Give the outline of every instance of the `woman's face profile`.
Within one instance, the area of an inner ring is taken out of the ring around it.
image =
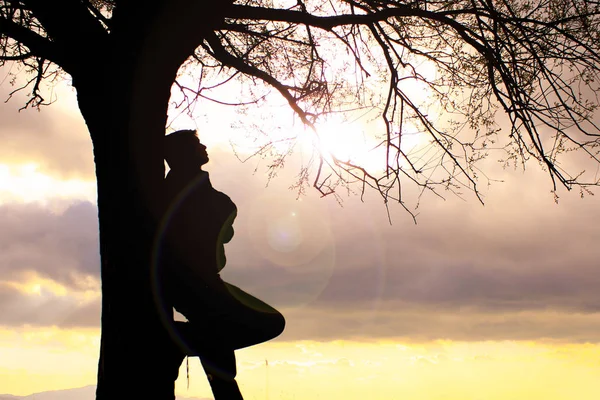
[[[198,141],[199,142],[195,145],[194,154],[195,159],[197,160],[200,166],[204,165],[204,164],[208,163],[209,159],[206,146]]]

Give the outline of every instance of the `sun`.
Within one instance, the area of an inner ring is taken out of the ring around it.
[[[324,158],[331,162],[336,159],[342,162],[347,162],[372,170],[385,170],[385,148],[378,145],[376,138],[368,128],[368,126],[359,122],[347,122],[336,118],[332,118],[316,125],[316,133],[313,142],[313,144]]]
[[[385,143],[385,128],[376,121],[365,122],[361,121],[348,122],[341,119],[332,118],[316,125],[316,132],[311,143],[327,161],[331,162],[335,159],[341,162],[347,162],[363,168],[369,173],[375,175],[380,175],[385,172],[388,162],[393,168],[396,155],[395,149],[388,149]],[[423,143],[423,135],[407,123],[403,134],[401,148],[407,154],[413,151]],[[385,155],[389,150],[389,160]],[[404,160],[400,160],[402,167]]]

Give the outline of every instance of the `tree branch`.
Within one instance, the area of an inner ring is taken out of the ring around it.
[[[210,45],[210,49],[206,49],[215,58],[225,65],[236,69],[243,73],[260,79],[272,86],[286,99],[291,107],[305,124],[309,126],[313,126],[312,121],[308,120],[309,115],[298,105],[297,100],[283,84],[267,73],[253,66],[246,63],[241,59],[234,56],[224,48],[216,34],[212,33],[207,33],[206,42]]]
[[[22,54],[12,56],[0,55],[0,61],[23,61],[30,58],[35,56],[30,52]]]
[[[61,50],[58,45],[26,28],[4,18],[0,18],[0,34],[4,35],[26,46],[30,51],[32,53],[41,58],[49,60],[67,70],[68,68],[65,55]],[[2,56],[4,60],[8,56]],[[21,59],[20,57],[16,59]]]
[[[102,38],[106,38],[107,32],[101,21],[88,10],[87,5],[78,0],[55,0],[51,2],[44,0],[22,0],[31,11],[36,19],[40,22],[47,34],[52,40],[67,49],[71,53],[75,53],[84,54],[95,48]]]

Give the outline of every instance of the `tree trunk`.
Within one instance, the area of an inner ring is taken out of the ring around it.
[[[156,146],[136,143],[136,138],[141,137],[139,129],[143,126],[150,143],[152,136],[161,138],[164,133],[168,92],[154,95],[144,100],[125,91],[119,92],[117,86],[103,93],[94,92],[90,94],[84,89],[77,90],[80,104],[93,138],[98,188],[102,292],[102,332],[97,399],[143,398],[146,393],[152,399],[173,399],[173,379],[168,370],[169,340],[162,322],[156,300],[160,300],[153,289],[152,279],[153,275],[152,248],[159,212],[158,204],[162,175],[156,173],[159,168],[147,162],[148,172],[140,170],[139,152],[158,153]],[[148,118],[142,123],[132,121],[132,105],[140,101],[148,108]],[[99,98],[103,98],[106,105],[116,101],[108,110],[94,107]],[[149,188],[152,180],[155,186],[155,198]],[[160,170],[164,171],[161,158]],[[83,105],[91,102],[90,108]]]
[[[172,320],[172,308],[168,305],[161,307],[160,281],[157,274],[153,245],[162,212],[162,191],[164,168],[162,148],[171,86],[179,66],[183,59],[140,71],[139,65],[148,65],[148,55],[142,55],[128,64],[120,58],[111,65],[103,65],[102,70],[119,72],[105,74],[105,79],[95,76],[88,80],[73,80],[78,92],[78,102],[93,140],[98,190],[102,292],[102,330],[97,395],[97,400],[134,399],[174,400],[174,382],[178,367],[175,363],[172,342],[164,323]]]
[[[159,275],[156,268],[154,242],[164,207],[162,201],[164,170],[163,144],[171,86],[181,65],[194,51],[206,30],[223,20],[223,9],[233,1],[214,2],[190,0],[157,1],[152,7],[129,7],[114,17],[114,27],[111,31],[112,41],[104,48],[97,48],[89,60],[80,60],[87,67],[73,75],[73,83],[77,90],[79,106],[93,140],[98,190],[102,292],[102,333],[96,398],[100,400],[133,399],[172,400],[178,368],[172,340],[165,326],[173,319],[170,303],[163,307]]]

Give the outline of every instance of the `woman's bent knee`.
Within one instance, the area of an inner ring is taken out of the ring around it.
[[[285,328],[286,322],[284,317],[280,312],[276,311],[276,312],[270,315],[270,327],[271,327],[270,331],[271,337],[270,339],[277,337],[283,332]]]
[[[284,317],[281,313],[278,312],[278,331],[277,336],[278,336],[284,331],[286,323],[286,321]]]

